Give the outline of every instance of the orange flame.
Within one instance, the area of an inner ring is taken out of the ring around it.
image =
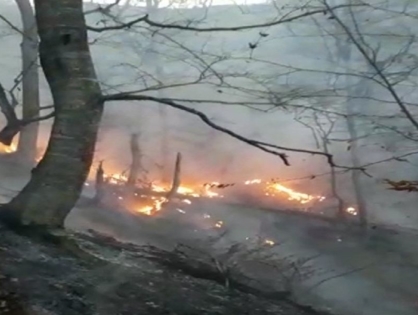
[[[164,203],[166,203],[168,200],[164,197],[156,198],[158,197],[151,197],[151,204],[145,205],[140,207],[136,209],[135,208],[136,212],[147,215],[152,215],[157,212],[161,210]]]
[[[243,185],[247,186],[254,185],[260,186],[266,196],[273,198],[278,198],[282,199],[281,195],[285,195],[289,201],[297,202],[302,205],[306,205],[315,201],[321,202],[325,200],[325,196],[317,195],[312,195],[305,193],[296,191],[279,183],[264,181],[260,179],[251,179],[243,182]],[[202,197],[211,198],[220,198],[225,197],[211,189],[220,185],[220,182],[211,182],[213,183],[201,185],[183,185],[178,188],[177,192],[180,197],[180,202],[190,204],[193,202],[186,197],[198,198]],[[163,205],[168,200],[164,197],[149,197],[145,196],[140,196],[148,201],[140,202],[142,204],[135,208],[135,212],[148,215],[152,215],[161,210]],[[127,180],[127,176],[120,174],[114,174],[112,175],[105,175],[105,177],[109,183],[116,185],[124,185]],[[160,193],[168,193],[170,190],[170,186],[162,183],[154,182],[150,187],[153,192]],[[218,222],[215,226],[219,228],[223,224]],[[122,200],[122,196],[118,199]],[[352,210],[347,210],[348,213]]]
[[[319,196],[311,195],[304,193],[298,192],[290,188],[289,188],[277,183],[274,183],[267,186],[267,192],[270,196],[274,196],[276,192],[283,193],[288,195],[288,200],[293,201],[297,201],[302,204],[306,204],[313,201],[317,200],[321,202],[321,201],[325,200],[325,196]]]
[[[8,154],[13,153],[17,151],[17,145],[18,141],[16,136],[13,140],[12,144],[10,146],[6,146],[6,145],[0,143],[0,154]]]

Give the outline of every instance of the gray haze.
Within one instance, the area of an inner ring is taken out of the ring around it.
[[[265,108],[257,103],[269,103],[268,88],[286,101],[287,108],[266,113],[242,106],[211,103],[199,104],[178,101],[200,109],[216,122],[244,136],[287,147],[317,150],[310,130],[293,119],[296,114],[308,117],[313,113],[308,109],[301,114],[303,107],[314,106],[345,114],[345,100],[343,96],[331,97],[331,89],[343,87],[343,75],[337,78],[329,73],[349,71],[354,84],[357,77],[367,72],[367,65],[361,55],[353,48],[351,69],[345,69],[330,60],[335,53],[334,40],[327,32],[335,32],[335,22],[321,15],[273,27],[237,32],[198,33],[175,30],[161,30],[153,35],[144,24],[134,30],[99,33],[91,33],[92,51],[99,77],[104,89],[110,92],[143,89],[148,86],[165,85],[196,80],[205,68],[207,77],[200,83],[145,93],[156,96],[183,99],[254,103],[257,108]],[[107,105],[96,158],[104,161],[113,170],[121,171],[127,168],[130,160],[128,142],[130,133],[140,131],[145,164],[155,179],[161,175],[155,165],[168,161],[173,164],[176,151],[183,152],[185,177],[191,180],[231,182],[252,178],[268,178],[293,179],[327,172],[329,168],[325,158],[308,154],[289,152],[290,167],[285,166],[278,157],[267,154],[211,129],[194,116],[171,108],[165,108],[167,120],[164,126],[157,103],[120,102]],[[406,139],[390,129],[396,128],[416,134],[402,115],[388,92],[372,80],[368,80],[370,97],[378,100],[358,99],[361,109],[368,118],[357,118],[356,127],[360,135],[369,135],[360,142],[359,154],[363,165],[413,151],[417,142]],[[418,216],[415,210],[416,194],[389,191],[382,180],[388,178],[398,180],[416,178],[415,156],[409,156],[410,163],[395,161],[377,164],[367,169],[373,178],[363,176],[364,188],[372,221],[416,227]],[[278,15],[276,8],[271,5],[255,5],[245,7],[231,6],[185,9],[160,9],[150,15],[152,19],[168,23],[189,20],[201,20],[200,27],[227,26],[262,23]],[[365,37],[373,47],[380,45],[379,58],[384,59],[396,53],[406,45],[416,20],[391,13],[384,10],[402,10],[404,4],[400,2],[396,7],[368,11],[357,16],[358,23],[365,34],[378,34]],[[3,23],[1,30],[3,48],[0,60],[2,67],[0,79],[4,86],[10,87],[19,71],[20,62],[19,43],[21,38]],[[323,194],[329,194],[328,176],[288,183],[308,192]],[[416,97],[414,71],[395,87],[405,102],[413,102]],[[351,166],[346,142],[339,142],[331,145],[337,164]],[[20,22],[16,7],[2,4],[0,11],[18,26]],[[341,174],[339,184],[342,193],[349,201],[353,198],[348,176]],[[128,20],[140,15],[143,8],[120,8],[120,19]],[[333,138],[349,139],[344,120],[340,117]],[[164,127],[167,133],[169,156],[164,159],[161,155],[162,131]],[[41,89],[42,104],[47,105],[51,102],[47,85],[43,79]],[[399,71],[409,66],[410,58],[392,64],[390,71]],[[95,26],[102,17],[96,13],[87,16],[88,24]],[[49,123],[45,123],[40,146],[45,146]],[[252,51],[247,44],[258,42],[258,47]],[[218,75],[224,76],[224,85],[220,87]],[[396,115],[390,121],[378,117]],[[259,31],[270,34],[261,39]],[[374,128],[376,122],[387,127]],[[412,13],[416,9],[410,5],[409,9]],[[412,112],[416,105],[409,105]],[[413,42],[410,51],[416,47]]]

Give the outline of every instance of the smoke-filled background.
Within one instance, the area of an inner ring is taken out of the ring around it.
[[[98,33],[90,32],[91,49],[99,79],[105,92],[142,91],[144,95],[174,99],[177,103],[202,111],[215,123],[241,136],[289,148],[322,151],[307,125],[327,129],[331,123],[323,118],[324,113],[330,113],[335,124],[330,136],[329,148],[337,165],[352,166],[350,135],[346,123],[347,106],[352,106],[358,140],[357,154],[361,165],[366,165],[367,175],[361,174],[361,188],[366,198],[370,221],[416,227],[418,217],[415,208],[417,196],[413,193],[391,192],[382,180],[415,179],[416,169],[414,155],[408,156],[406,160],[392,158],[414,151],[416,133],[400,111],[389,92],[369,72],[369,66],[362,55],[352,46],[349,67],[338,62],[335,35],[347,40],[347,36],[329,16],[320,14],[280,25],[240,31],[206,32],[153,28],[143,23],[129,29]],[[279,157],[262,151],[208,126],[195,115],[150,101],[132,102],[107,102],[97,148],[94,169],[99,161],[104,161],[105,170],[110,173],[120,173],[129,167],[131,159],[129,141],[131,133],[138,133],[147,179],[169,181],[172,175],[176,152],[183,153],[182,181],[193,183],[217,182],[230,183],[257,178],[265,179],[276,178],[290,187],[312,194],[330,195],[329,166],[325,156],[280,150],[288,154],[290,166],[285,166]],[[385,67],[388,72],[400,74],[396,89],[414,114],[415,84],[415,43],[411,36],[415,21],[392,11],[402,11],[407,2],[388,3],[378,9],[371,7],[356,12],[355,23],[347,17],[348,25],[363,35],[362,40],[379,51],[379,61],[400,54],[408,45],[408,51]],[[202,4],[191,6],[160,3],[152,9],[123,2],[116,9],[119,21],[129,21],[148,11],[152,20],[168,24],[188,23],[194,27],[226,27],[266,23],[281,14],[295,15],[294,8],[301,5],[289,1],[284,3],[241,5],[216,5]],[[6,88],[11,86],[20,69],[20,36],[3,22],[1,30],[2,47],[0,80]],[[349,205],[355,203],[349,170],[337,167],[339,191]],[[2,1],[1,12],[15,25],[21,25],[16,6]],[[89,26],[100,27],[110,23],[105,16],[96,12],[85,15]],[[344,88],[359,85],[367,90],[366,96],[346,98]],[[52,104],[49,88],[42,77],[41,90],[42,105]],[[50,122],[43,122],[39,146],[44,149],[47,142]],[[87,12],[93,5],[86,3]]]

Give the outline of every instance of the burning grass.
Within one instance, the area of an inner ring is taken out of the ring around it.
[[[221,183],[216,181],[210,182],[192,182],[179,185],[175,194],[174,203],[178,206],[176,209],[178,213],[186,214],[188,205],[192,204],[194,199],[199,198],[212,198],[216,199],[225,198],[227,202],[233,200],[238,192],[247,196],[251,196],[261,204],[267,204],[271,207],[285,207],[301,211],[308,211],[328,198],[323,195],[316,195],[298,191],[274,179],[266,180],[257,178],[255,179],[249,179],[236,183]],[[156,181],[150,182],[137,182],[134,189],[128,192],[124,189],[128,182],[128,177],[125,173],[111,172],[103,175],[104,179],[108,191],[119,205],[134,213],[150,216],[154,215],[161,211],[164,207],[170,201],[168,197],[171,187],[169,184]],[[18,137],[16,137],[11,145],[7,146],[0,144],[0,153],[5,155],[14,153],[17,149]],[[89,179],[86,183],[86,187],[94,184],[95,172],[97,171],[93,169],[90,174]],[[357,216],[357,210],[351,206],[346,209],[347,214]],[[42,159],[43,153],[39,152],[37,160],[38,162]],[[220,225],[215,222],[215,226]]]
[[[260,179],[251,179],[240,183],[228,184],[222,184],[218,182],[205,183],[185,184],[179,186],[175,195],[174,202],[185,207],[193,203],[193,200],[198,198],[227,199],[234,195],[234,191],[243,191],[254,194],[259,198],[267,199],[272,203],[276,203],[280,206],[286,203],[299,208],[313,205],[325,200],[326,196],[316,195],[312,195],[294,190],[274,181],[264,181]],[[129,209],[135,212],[148,215],[152,215],[162,210],[164,205],[169,202],[167,195],[170,191],[171,187],[167,184],[155,182],[147,185],[138,184],[137,188],[129,195],[125,194],[123,189],[126,185],[127,177],[122,174],[104,175],[105,182],[114,188],[117,198],[129,205]],[[179,212],[185,213],[181,208]]]

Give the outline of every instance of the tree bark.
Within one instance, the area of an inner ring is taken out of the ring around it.
[[[336,199],[338,203],[337,216],[338,220],[344,221],[345,219],[345,207],[344,203],[343,198],[339,195],[337,187],[337,178],[335,168],[336,167],[332,166],[330,168],[330,181],[331,191],[332,197]],[[324,152],[326,153],[330,153],[329,150],[328,146],[327,139],[323,139],[323,144]]]
[[[158,108],[158,112],[161,124],[161,140],[160,144],[161,164],[161,178],[162,182],[166,183],[169,181],[170,177],[168,165],[169,149],[169,136],[167,118],[167,107],[159,103]],[[161,61],[158,54],[153,54],[155,49],[154,47],[155,41],[152,40],[149,45],[148,50],[148,56],[152,55],[147,61],[148,64],[152,64],[154,66],[156,79],[160,80],[164,77],[163,70],[161,65]],[[146,3],[147,14],[154,16],[159,8],[159,0],[147,0]],[[159,98],[164,98],[164,94],[162,88],[156,91]]]
[[[361,175],[358,169],[361,165],[358,154],[358,147],[357,140],[358,136],[354,120],[354,105],[352,101],[354,95],[350,94],[347,103],[347,126],[351,141],[350,155],[353,166],[355,169],[351,171],[351,177],[353,185],[354,192],[356,199],[357,210],[359,215],[359,221],[362,227],[367,227],[367,207],[365,198],[364,194],[362,190]],[[359,102],[356,98],[354,101]]]
[[[360,112],[358,105],[359,101],[359,97],[365,96],[364,93],[359,93],[360,90],[368,90],[368,81],[364,80],[360,80],[354,84],[351,77],[347,76],[345,80],[345,86],[347,93],[346,105],[347,119],[346,118],[348,132],[351,140],[350,147],[350,154],[352,165],[355,169],[351,171],[351,176],[358,214],[361,227],[367,227],[367,203],[363,192],[363,188],[360,171],[356,169],[361,166],[361,164],[358,152],[358,138],[355,120],[355,115]],[[347,39],[336,38],[337,60],[343,65],[345,69],[351,69],[352,55],[352,43]],[[348,11],[346,11],[347,20],[351,21]]]
[[[30,119],[39,116],[40,107],[39,92],[38,54],[38,48],[39,40],[34,12],[29,0],[15,0],[18,6],[22,20],[23,32],[21,47],[22,61],[22,89],[23,93],[22,102],[22,120]],[[26,164],[31,165],[35,162],[37,155],[37,142],[39,122],[34,122],[24,126],[21,130],[17,149],[17,153],[20,160]]]
[[[96,172],[95,191],[95,195],[93,199],[94,203],[98,205],[102,203],[105,191],[104,192],[105,188],[104,186],[105,184],[104,175],[103,162],[101,161]]]
[[[6,207],[5,218],[9,219],[9,223],[14,223],[26,226],[31,225],[53,228],[59,228],[63,226],[65,218],[78,200],[92,163],[99,125],[103,110],[102,96],[88,46],[86,25],[82,9],[82,0],[35,0],[36,19],[40,38],[39,50],[41,64],[51,90],[55,109],[55,118],[49,143],[44,157],[32,172],[32,176],[29,182],[23,189]]]
[[[132,162],[129,171],[129,173],[127,181],[127,186],[132,188],[136,185],[141,169],[141,154],[139,144],[139,138],[138,134],[132,134],[131,136],[130,143],[132,158]]]
[[[177,153],[176,159],[174,172],[171,189],[167,195],[167,200],[171,201],[170,200],[177,194],[178,189],[180,186],[181,178],[180,180],[181,174],[181,153]]]

